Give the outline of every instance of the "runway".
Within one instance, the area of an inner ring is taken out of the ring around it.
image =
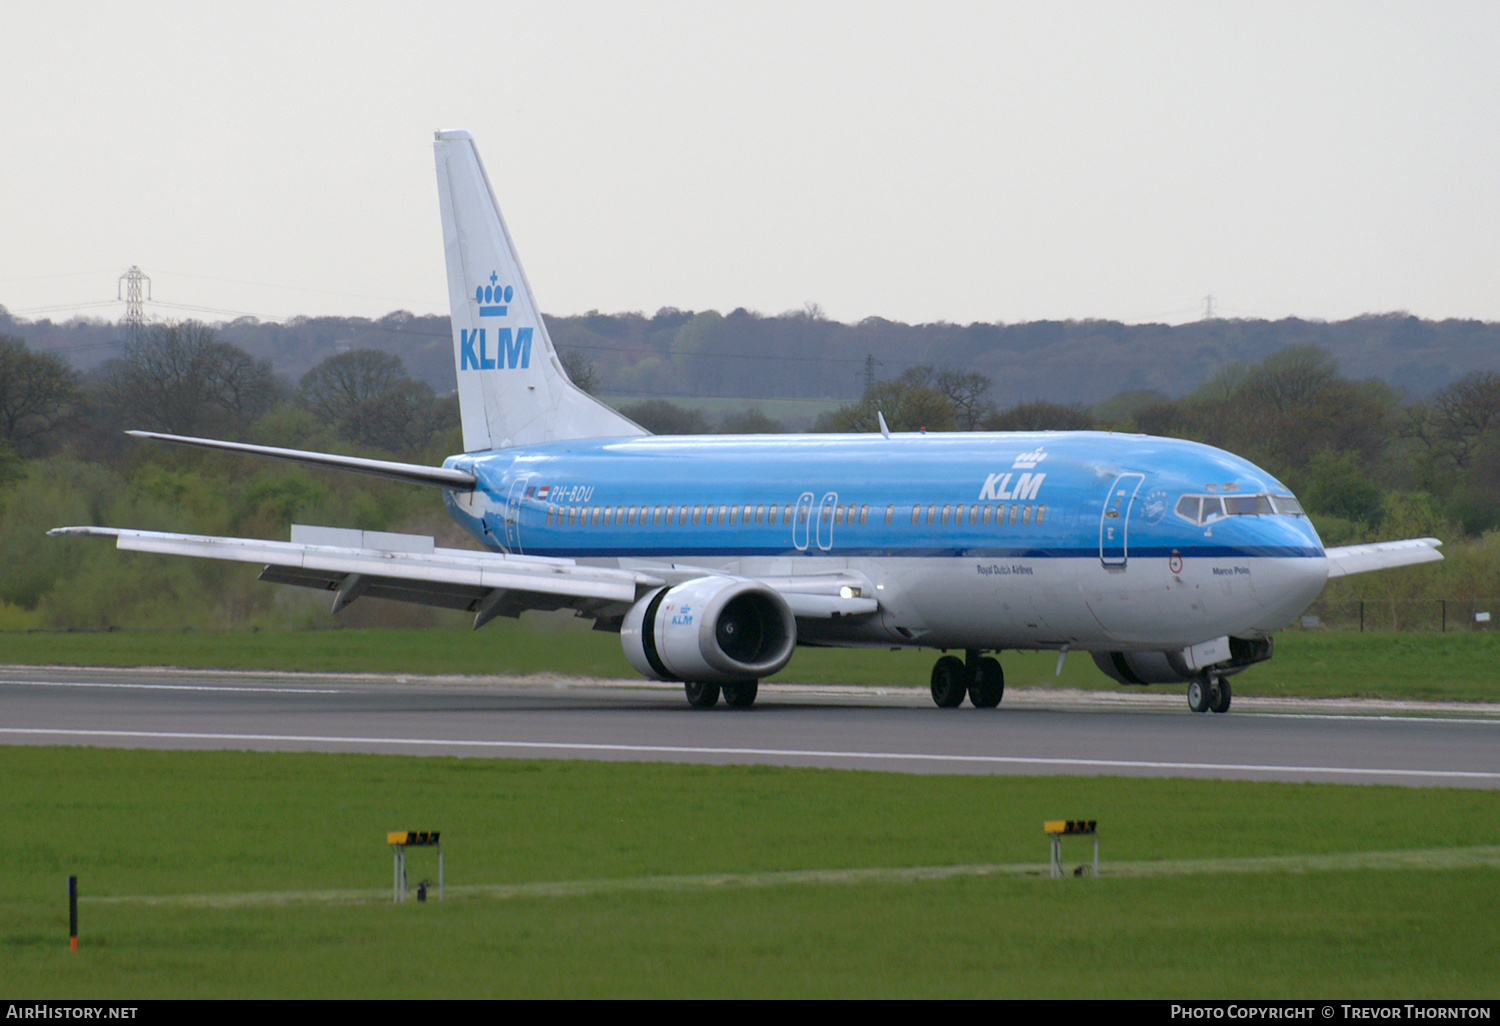
[[[1395,714],[1358,703],[1260,701],[1238,697],[1229,715],[1191,714],[1180,693],[1011,691],[998,710],[936,709],[924,690],[764,684],[754,709],[697,711],[687,708],[679,687],[635,682],[311,675],[158,670],[100,670],[0,667],[0,743],[152,748],[359,752],[486,757],[613,759],[709,763],[754,763],[926,773],[1017,774],[1083,774],[1364,783],[1480,788],[1500,788],[1500,716],[1494,708],[1412,705]]]

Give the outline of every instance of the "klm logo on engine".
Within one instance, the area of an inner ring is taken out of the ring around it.
[[[1017,479],[1014,473],[996,473],[988,475],[978,497],[981,500],[1014,501],[1031,501],[1037,498],[1038,493],[1046,474],[1021,473]],[[1012,478],[1016,478],[1014,486],[1011,485]]]

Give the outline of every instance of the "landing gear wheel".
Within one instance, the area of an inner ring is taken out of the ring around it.
[[[942,708],[952,708],[960,706],[968,691],[968,673],[963,662],[952,656],[943,656],[937,660],[931,675],[931,694],[936,705]]]
[[[718,703],[721,690],[718,684],[694,682],[685,682],[684,686],[685,692],[689,705],[696,709],[711,709]]]
[[[1213,713],[1224,713],[1229,710],[1232,697],[1230,684],[1227,679],[1220,679],[1217,683],[1214,699],[1210,707]]]
[[[726,705],[732,708],[749,708],[754,704],[758,691],[758,681],[751,681],[722,685],[722,692]]]
[[[1211,681],[1206,677],[1197,677],[1190,682],[1188,690],[1188,702],[1190,710],[1195,713],[1202,713],[1208,711],[1213,699],[1213,687]]]
[[[1004,679],[1003,670],[998,660],[992,657],[985,657],[979,660],[975,678],[969,688],[969,698],[975,708],[995,708],[1002,701],[1004,690]]]

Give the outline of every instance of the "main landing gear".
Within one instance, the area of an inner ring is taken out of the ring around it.
[[[689,705],[696,709],[711,709],[717,704],[722,693],[726,705],[732,708],[748,708],[754,704],[758,691],[758,681],[751,681],[721,684],[694,682],[685,682],[684,687]]]
[[[948,654],[938,659],[932,672],[931,693],[935,704],[943,708],[959,707],[967,694],[974,708],[994,708],[1002,701],[1004,690],[1004,674],[998,659],[988,656],[981,657],[979,650],[966,650],[964,661]]]
[[[1188,690],[1188,706],[1195,714],[1210,711],[1216,713],[1223,713],[1229,710],[1232,698],[1232,692],[1228,679],[1217,675],[1209,674],[1201,674],[1190,682]]]

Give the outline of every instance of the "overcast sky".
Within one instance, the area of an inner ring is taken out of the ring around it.
[[[187,3],[17,1],[0,11],[0,302],[19,317],[120,316],[116,279],[132,263],[152,277],[156,317],[382,313],[447,311],[431,132],[460,126],[473,132],[543,310],[556,314],[747,307],[770,315],[816,302],[834,320],[999,321],[1086,317],[1177,322],[1198,317],[1209,294],[1224,316],[1342,318],[1370,311],[1500,319],[1500,3],[1486,2],[828,3]]]

